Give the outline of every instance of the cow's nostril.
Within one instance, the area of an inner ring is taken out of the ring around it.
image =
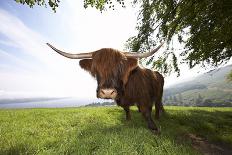
[[[100,89],[99,92],[99,97],[101,98],[110,99],[114,99],[116,97],[117,93],[118,92],[114,89],[110,88],[106,89],[108,88],[104,89]]]
[[[102,89],[101,92],[102,94],[106,94],[105,93]]]
[[[111,93],[111,95],[115,92],[114,89]]]

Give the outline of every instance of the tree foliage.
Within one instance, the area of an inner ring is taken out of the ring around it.
[[[61,0],[46,0],[48,1],[44,0],[14,0],[18,3],[20,3],[24,5],[25,4],[32,8],[34,5],[45,6],[46,8],[48,4],[52,9],[55,13],[56,12],[56,8],[60,5],[58,5],[60,1]]]
[[[187,63],[191,69],[192,68],[200,63],[203,67],[207,64],[215,66],[228,62],[232,55],[232,0],[155,0],[135,0],[131,1],[134,5],[140,6],[136,29],[138,34],[128,39],[126,46],[130,51],[146,51],[155,47],[157,43],[163,40],[167,42],[167,49],[155,62],[153,56],[147,60],[147,64],[152,64],[152,68],[160,70],[164,73],[168,73],[172,71],[179,73],[180,71],[178,67],[180,62]],[[84,7],[94,7],[102,12],[106,8],[114,9],[115,5],[118,4],[125,8],[124,0],[84,0]],[[60,0],[16,0],[15,1],[23,4],[27,4],[31,7],[36,4],[40,5],[44,5],[48,4],[55,11]],[[178,42],[184,44],[185,46],[180,53],[176,52],[175,38],[177,38]]]
[[[102,11],[106,9],[107,8],[115,10],[114,9],[116,4],[120,4],[123,7],[125,7],[125,3],[124,0],[84,0],[84,6],[85,8],[90,7],[88,6],[94,7],[99,10]]]
[[[209,64],[215,66],[227,61],[231,58],[232,54],[232,0],[204,0],[200,1],[196,0],[153,0],[155,1],[147,0],[134,0],[134,4],[140,5],[140,13],[138,19],[138,24],[137,26],[138,34],[128,40],[128,47],[133,51],[143,51],[148,50],[154,46],[158,40],[166,40],[169,46],[168,49],[171,48],[171,51],[167,51],[158,59],[163,61],[161,65],[156,61],[152,61],[154,68],[169,66],[177,72],[179,72],[177,58],[181,58],[183,62],[187,63],[191,69],[198,64],[204,65]],[[186,44],[180,55],[176,56],[175,52],[175,45],[172,44],[175,36],[177,37],[179,42]],[[172,61],[166,61],[170,54],[172,57]],[[164,72],[168,72],[168,67],[167,68]]]
[[[113,9],[114,10],[116,4],[120,4],[122,7],[126,7],[125,6],[124,0],[84,0],[84,7],[86,8],[90,6],[95,8],[101,11],[105,10],[107,8]],[[52,9],[55,13],[56,12],[56,8],[59,6],[60,0],[15,0],[17,3],[26,4],[30,7],[32,8],[35,5],[43,6],[47,7],[49,5]]]
[[[232,82],[232,69],[229,74],[227,76],[227,80],[231,82]]]

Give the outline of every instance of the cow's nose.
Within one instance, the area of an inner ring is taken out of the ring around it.
[[[99,93],[99,97],[101,98],[110,99],[115,99],[117,95],[117,93],[116,89],[106,88],[108,89],[100,89]]]

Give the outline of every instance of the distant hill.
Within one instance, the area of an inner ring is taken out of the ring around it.
[[[226,79],[227,74],[231,71],[232,67],[232,65],[228,65],[228,66],[213,70],[201,75],[190,81],[171,86],[170,88],[165,89],[164,94],[163,102],[167,105],[175,105],[196,106],[232,106],[232,82],[228,82]]]

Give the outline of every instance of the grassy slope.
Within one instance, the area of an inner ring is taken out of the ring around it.
[[[231,71],[232,65],[228,65],[228,66],[217,69],[211,72],[200,75],[194,79],[190,81],[177,84],[172,86],[164,91],[164,96],[166,92],[167,93],[166,95],[167,97],[171,95],[171,96],[176,95],[177,98],[179,93],[181,93],[182,97],[183,98],[187,100],[186,102],[187,104],[189,100],[198,98],[199,93],[205,99],[212,99],[221,100],[223,101],[230,100],[232,95],[232,82],[227,81],[226,78],[227,74]],[[195,89],[187,90],[185,89],[191,87],[189,86],[194,86],[196,85],[204,85],[208,88],[202,89]]]
[[[232,94],[229,90],[228,92],[220,90],[214,89],[194,89],[196,90],[192,90],[184,91],[186,92],[182,93],[182,97],[186,99],[194,99],[198,98],[199,94],[205,99],[230,99]]]
[[[76,108],[54,109],[36,109],[14,110],[0,110],[0,154],[76,154],[153,154],[168,154],[172,155],[176,154],[180,155],[195,154],[200,154],[192,148],[190,139],[185,137],[190,133],[206,138],[211,142],[223,143],[231,147],[232,145],[232,108],[198,108],[176,107],[166,107],[167,112],[157,124],[161,127],[161,136],[154,136],[147,129],[144,120],[134,107],[132,110],[132,121],[126,123],[124,113],[122,109],[117,107],[100,107],[96,108]]]

